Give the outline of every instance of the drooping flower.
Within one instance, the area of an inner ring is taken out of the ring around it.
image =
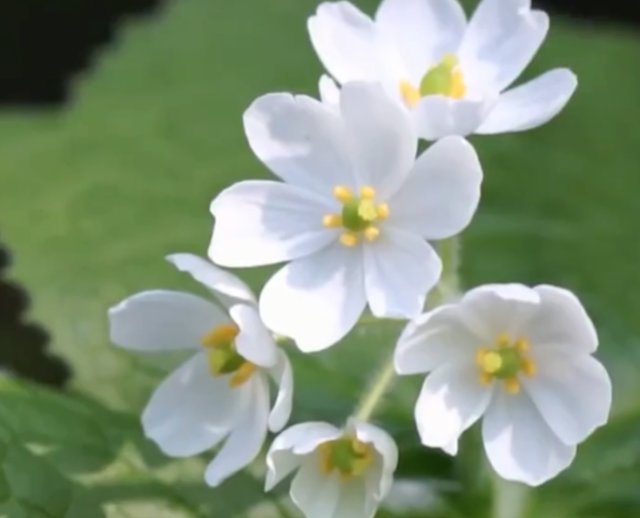
[[[508,90],[532,59],[545,38],[549,24],[548,16],[543,12],[531,9],[531,0],[482,0],[469,23],[457,0],[383,0],[373,20],[348,2],[322,3],[308,25],[313,46],[328,72],[341,84],[353,81],[380,81],[387,91],[412,113],[419,136],[432,141],[447,135],[492,134],[526,130],[544,124],[561,111],[575,90],[577,83],[575,75],[567,69],[554,69],[516,88]],[[323,82],[323,92],[335,96],[335,88],[328,77]]]
[[[272,336],[260,319],[254,295],[240,279],[192,254],[174,254],[166,258],[180,270],[186,272],[213,292],[215,302],[187,293],[164,290],[145,291],[129,297],[109,310],[111,341],[127,349],[149,352],[175,350],[192,350],[195,354],[171,374],[154,392],[142,415],[142,423],[146,436],[154,441],[165,454],[175,457],[188,457],[202,453],[226,441],[206,470],[205,479],[209,485],[215,486],[250,463],[258,454],[266,437],[267,429],[278,431],[286,425],[291,411],[293,384],[291,367],[285,353],[275,344]],[[279,386],[277,398],[271,410],[269,376]]]
[[[268,469],[265,489],[269,491],[282,480],[294,472],[290,493],[291,498],[307,518],[372,518],[380,503],[389,492],[398,460],[397,446],[392,438],[383,430],[370,424],[351,420],[343,431],[324,422],[310,422],[296,425],[282,432],[274,441],[267,456]]]
[[[441,272],[441,261],[426,240],[438,240],[457,234],[469,223],[479,201],[482,172],[474,149],[459,136],[441,140],[415,160],[417,141],[408,114],[387,96],[378,84],[352,83],[343,87],[339,107],[331,107],[305,96],[273,94],[258,98],[244,115],[245,131],[254,153],[285,183],[272,181],[242,181],[225,190],[212,202],[211,210],[216,219],[209,254],[214,263],[229,267],[247,267],[291,261],[269,280],[260,297],[260,312],[267,326],[279,334],[293,338],[303,351],[317,351],[336,343],[354,326],[367,303],[377,317],[414,317],[422,310],[426,292],[436,284]]]
[[[485,450],[493,467],[504,478],[538,486],[570,465],[576,453],[576,446],[607,421],[611,403],[611,383],[605,368],[592,356],[598,344],[596,331],[579,300],[568,290],[545,285],[530,288],[517,284],[483,286],[469,291],[458,303],[443,306],[425,314],[409,324],[399,341],[395,358],[396,370],[401,374],[430,373],[424,384],[415,409],[415,415],[422,442],[428,446],[441,448],[451,454],[456,454],[459,436],[482,417],[482,433]]]

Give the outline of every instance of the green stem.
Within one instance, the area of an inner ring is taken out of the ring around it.
[[[521,484],[510,482],[500,478],[496,474],[493,477],[493,507],[492,518],[523,518],[527,515],[528,501],[530,492],[529,488]]]
[[[372,416],[376,408],[390,387],[395,377],[394,360],[392,356],[384,362],[378,374],[374,377],[369,389],[365,393],[354,413],[355,420],[363,421],[368,421]]]

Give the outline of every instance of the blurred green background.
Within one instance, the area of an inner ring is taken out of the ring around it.
[[[199,289],[172,269],[162,257],[177,250],[205,254],[211,230],[210,201],[222,188],[239,179],[269,176],[249,150],[242,131],[241,114],[254,98],[266,92],[290,91],[315,95],[321,68],[307,38],[305,23],[318,2],[307,0],[234,1],[188,0],[168,2],[157,16],[122,25],[114,44],[97,54],[92,69],[76,79],[73,103],[65,109],[42,111],[6,110],[0,114],[0,229],[16,260],[10,275],[28,289],[33,301],[33,317],[53,335],[52,350],[71,364],[74,374],[68,395],[7,378],[0,380],[0,515],[12,518],[263,517],[287,515],[279,494],[264,500],[260,465],[214,491],[205,487],[200,476],[209,456],[184,462],[165,459],[141,436],[137,417],[154,387],[179,358],[139,356],[117,350],[108,344],[106,309],[132,292],[155,287]],[[590,26],[554,16],[550,36],[526,74],[527,78],[556,66],[569,66],[579,75],[580,87],[567,109],[552,123],[525,134],[473,138],[485,169],[483,197],[477,217],[464,236],[463,284],[509,281],[559,284],[578,292],[598,326],[602,345],[598,355],[610,370],[615,386],[612,422],[581,447],[573,468],[531,496],[530,517],[636,518],[640,516],[640,209],[636,191],[640,188],[640,134],[636,128],[640,107],[640,39],[633,32],[610,26]],[[341,346],[318,356],[296,355],[296,420],[310,418],[341,423],[355,403],[377,361],[393,346],[400,326],[381,322],[354,332]],[[491,507],[482,487],[460,473],[466,459],[455,461],[419,447],[411,415],[420,380],[400,380],[377,418],[398,438],[402,452],[399,477],[421,480],[432,496],[429,509],[392,516],[491,516]],[[269,270],[240,272],[258,289]],[[370,13],[376,1],[355,2]]]

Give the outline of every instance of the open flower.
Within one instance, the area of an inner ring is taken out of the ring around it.
[[[414,317],[422,310],[426,292],[436,284],[441,273],[441,261],[426,240],[439,240],[459,233],[470,221],[479,201],[482,172],[474,149],[459,136],[441,140],[415,160],[417,141],[408,114],[387,96],[378,84],[350,83],[342,89],[339,110],[308,97],[273,93],[257,99],[244,115],[245,131],[254,153],[286,183],[271,181],[242,181],[225,190],[212,202],[211,210],[216,219],[209,254],[214,262],[227,267],[247,267],[291,261],[269,280],[260,297],[260,312],[267,326],[277,333],[293,338],[303,351],[316,351],[336,343],[354,326],[367,303],[377,317]]]
[[[414,413],[422,441],[427,446],[442,448],[455,455],[459,435],[483,416],[482,433],[485,450],[494,469],[504,478],[536,486],[555,476],[572,462],[578,444],[607,421],[611,403],[611,382],[605,369],[592,355],[597,347],[597,336],[593,325],[579,301],[571,292],[560,288],[543,285],[532,288],[517,284],[484,286],[471,290],[456,304],[446,305],[423,315],[408,325],[398,344],[395,357],[396,369],[400,374],[430,373],[424,384]]]
[[[215,486],[250,463],[259,453],[268,429],[278,431],[286,425],[291,411],[293,380],[289,361],[260,320],[253,294],[241,280],[198,257],[188,254],[177,254],[167,257],[179,270],[185,271],[212,291],[217,299],[217,304],[188,293],[161,290],[147,291],[132,296],[109,310],[111,341],[127,349],[143,351],[194,350],[195,354],[168,377],[153,394],[142,416],[144,432],[168,456],[185,457],[199,454],[214,447],[226,438],[226,442],[206,470],[205,478],[208,484]],[[269,375],[280,387],[274,406],[270,411]]]
[[[341,84],[357,80],[381,82],[389,93],[413,114],[419,136],[432,141],[447,135],[491,134],[526,130],[543,124],[556,115],[566,104],[577,86],[575,75],[567,69],[555,69],[511,90],[507,90],[530,62],[545,38],[550,23],[545,12],[531,10],[531,0],[482,0],[468,24],[458,0],[383,0],[373,20],[348,2],[322,3],[308,24],[313,46],[328,72]],[[323,92],[336,96],[328,78],[323,80]]]
[[[296,425],[284,431],[274,440],[267,457],[268,470],[265,489],[269,491],[283,479],[297,470],[291,485],[290,497],[307,518],[368,518],[373,517],[380,503],[389,492],[398,460],[397,446],[392,438],[383,430],[370,424],[351,420],[343,431],[324,422],[312,422]]]

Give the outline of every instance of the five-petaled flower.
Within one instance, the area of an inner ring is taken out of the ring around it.
[[[415,415],[422,442],[428,446],[442,448],[451,454],[456,454],[459,436],[483,416],[482,433],[485,449],[492,466],[504,478],[536,486],[555,476],[572,462],[578,444],[607,421],[611,403],[611,382],[605,369],[592,355],[599,344],[594,326],[577,298],[567,290],[545,285],[530,288],[517,284],[483,286],[470,291],[456,304],[445,305],[420,317],[409,324],[399,341],[395,355],[396,370],[401,374],[430,373],[424,384],[415,409]]]
[[[167,258],[180,270],[186,272],[213,292],[217,304],[188,293],[162,290],[146,291],[126,299],[109,311],[111,340],[116,344],[128,349],[144,351],[193,350],[197,353],[170,375],[155,391],[142,415],[142,422],[145,433],[168,456],[185,457],[196,455],[212,448],[226,438],[226,442],[206,470],[205,477],[208,484],[215,486],[250,463],[258,455],[266,436],[267,428],[277,432],[286,425],[291,412],[293,381],[290,364],[284,352],[275,344],[272,336],[260,320],[253,294],[241,280],[192,254],[175,254]],[[269,375],[279,386],[278,396],[270,412]]]
[[[417,140],[408,113],[387,96],[379,84],[355,82],[343,86],[338,110],[308,97],[274,93],[257,99],[244,115],[245,131],[254,153],[286,183],[271,181],[243,181],[225,190],[212,202],[211,210],[216,219],[209,253],[212,260],[225,267],[247,267],[291,261],[268,281],[260,297],[260,312],[266,324],[275,332],[293,338],[305,352],[321,350],[339,341],[356,323],[367,303],[375,317],[416,317],[423,308],[426,293],[435,285],[441,274],[441,261],[427,240],[438,240],[458,234],[470,221],[479,202],[482,173],[475,151],[462,137],[451,137],[438,141],[416,160]]]
[[[282,480],[297,470],[292,482],[290,493],[292,499],[307,518],[372,518],[380,503],[389,492],[398,460],[398,453],[396,443],[384,430],[367,423],[351,420],[343,430],[322,422],[310,422],[296,425],[282,432],[274,441],[267,455],[268,470],[265,489],[269,491]]]
[[[341,84],[356,80],[379,81],[390,94],[411,111],[420,137],[433,140],[449,135],[491,134],[524,130],[539,126],[553,117],[566,105],[578,84],[573,72],[566,69],[554,69],[533,80],[511,90],[507,90],[530,62],[545,38],[549,26],[548,16],[543,12],[531,9],[531,0],[482,0],[468,24],[458,0],[383,0],[374,21],[348,2],[323,3],[309,20],[309,31],[315,50],[329,73]],[[322,83],[323,99],[335,99],[335,87],[327,77]]]

